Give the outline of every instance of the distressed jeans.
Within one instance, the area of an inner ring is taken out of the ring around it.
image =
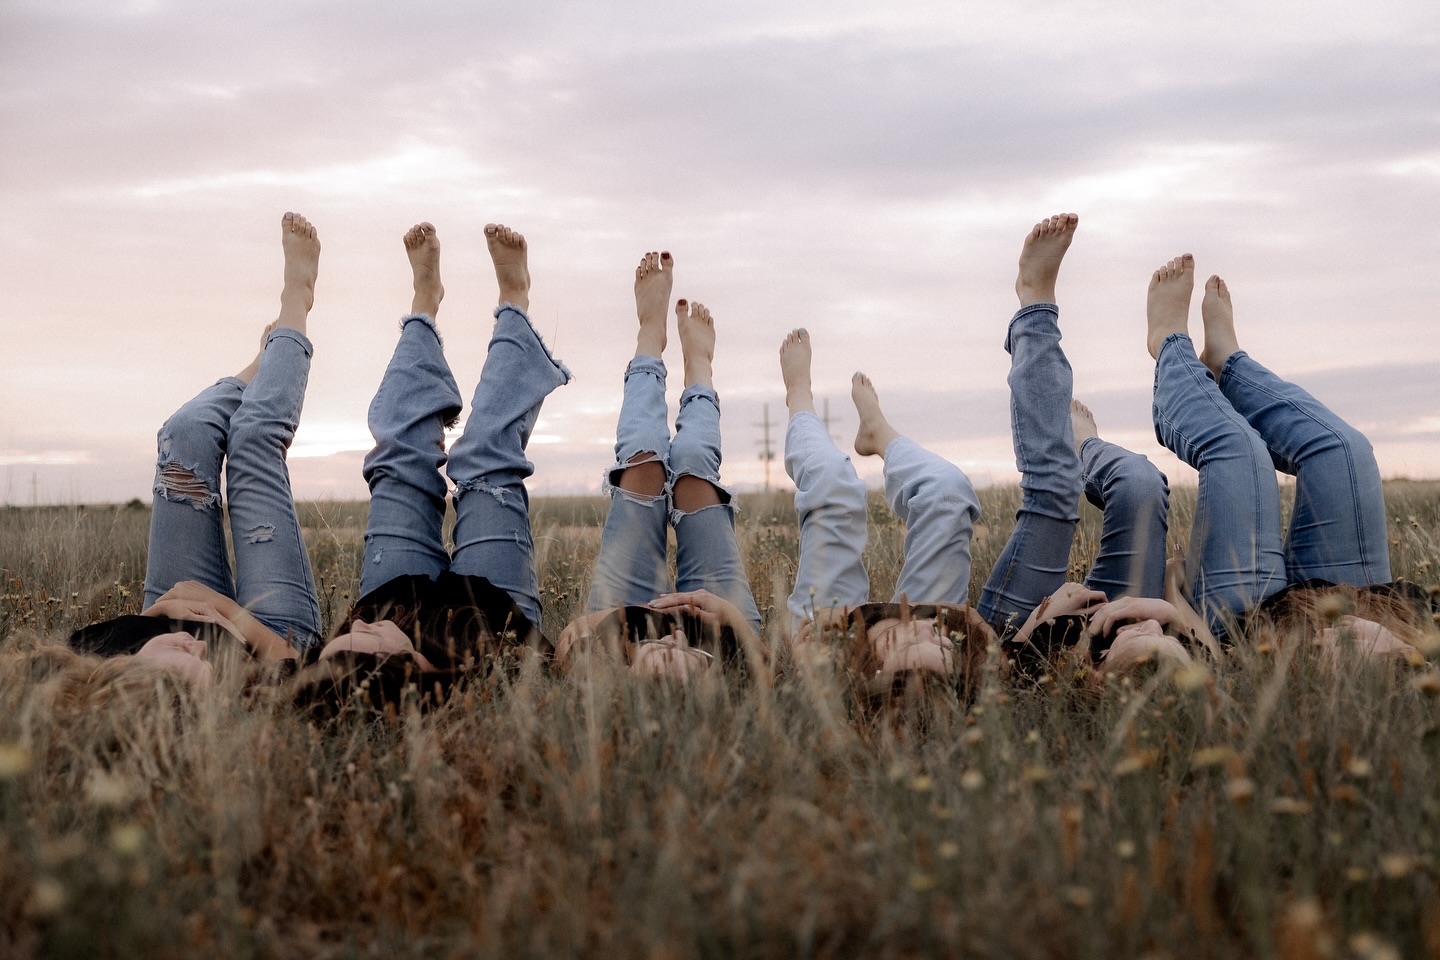
[[[312,349],[310,341],[297,330],[282,327],[269,333],[252,383],[228,376],[202,392],[171,415],[159,432],[145,590],[147,608],[179,581],[194,580],[236,601],[266,626],[302,650],[319,641],[321,625],[311,565],[296,513],[286,458],[303,405]],[[227,552],[221,483],[223,468],[235,562],[233,581]]]
[[[1156,364],[1153,413],[1157,439],[1199,473],[1199,490],[1187,570],[1193,598],[1218,635],[1237,618],[1289,584],[1315,578],[1361,586],[1390,580],[1387,533],[1379,472],[1368,440],[1301,388],[1280,379],[1240,350],[1227,359],[1218,381],[1199,360],[1189,335],[1172,333],[1162,344]],[[1277,469],[1296,476],[1296,502],[1288,532],[1282,541]]]
[[[676,531],[676,592],[707,590],[736,605],[758,635],[761,623],[734,533],[735,506],[730,492],[720,485],[721,443],[719,399],[713,387],[690,385],[681,393],[673,440],[669,431],[666,400],[666,367],[659,357],[637,356],[627,365],[615,447],[616,463],[607,473],[606,486],[611,498],[586,608],[595,611],[623,605],[642,605],[670,591],[667,558],[667,525]],[[659,495],[649,496],[623,490],[617,485],[625,468],[655,461],[665,467],[665,487]],[[683,512],[672,505],[675,481],[688,476],[711,483],[722,502]]]
[[[837,447],[821,420],[814,413],[800,412],[790,417],[785,440],[785,467],[796,487],[795,502],[800,524],[800,545],[795,586],[786,606],[795,619],[811,619],[817,609],[864,604],[869,601],[869,579],[862,560],[867,537],[866,491],[849,457]],[[884,450],[885,496],[892,510],[906,525],[903,565],[896,584],[895,602],[966,604],[971,564],[971,541],[980,506],[970,481],[958,467],[905,437],[897,437]]]
[[[424,313],[403,317],[399,342],[369,409],[368,422],[377,446],[365,458],[363,471],[371,496],[360,589],[362,597],[397,577],[422,574],[434,579],[447,570],[459,575],[483,577],[508,593],[534,625],[542,622],[526,481],[535,469],[524,453],[546,396],[571,379],[568,369],[550,354],[524,312],[508,303],[496,309],[494,330],[463,433],[446,455],[443,429],[461,413],[461,397],[432,318]],[[447,488],[445,473],[454,483],[455,526],[453,555],[442,536]]]

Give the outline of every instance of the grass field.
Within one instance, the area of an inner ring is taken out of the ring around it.
[[[15,668],[22,654],[92,620],[139,610],[149,508],[138,505],[0,509],[0,769],[0,956],[484,957],[585,956],[1390,957],[1440,957],[1440,634],[1422,666],[1325,660],[1306,636],[1239,645],[1225,666],[1123,679],[1097,691],[1063,663],[1040,685],[1003,680],[991,655],[972,703],[940,696],[878,712],[856,703],[828,657],[783,657],[780,679],[739,684],[708,680],[686,690],[635,681],[597,660],[560,679],[533,670],[476,684],[439,710],[323,729],[223,681],[213,695],[57,713],[44,685]],[[554,636],[584,598],[605,502],[580,498],[537,501],[534,516],[547,633]],[[798,535],[788,496],[745,496],[738,529],[758,603],[768,618],[789,592]],[[302,508],[328,629],[355,596],[365,504],[311,503]],[[1389,483],[1393,572],[1430,588],[1440,582],[1440,483]],[[887,598],[898,572],[902,529],[876,499],[868,558],[876,598]],[[974,544],[979,582],[1009,534],[1018,490],[984,491],[984,525]],[[1087,506],[1071,564],[1083,574],[1098,536],[1098,514]],[[1194,491],[1176,492],[1171,539],[1187,536]]]

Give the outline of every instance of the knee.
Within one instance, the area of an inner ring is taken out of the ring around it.
[[[1379,473],[1371,442],[1362,432],[1346,423],[1340,423],[1335,430],[1340,447],[1358,472],[1368,472]]]
[[[1163,473],[1146,458],[1139,455],[1132,455],[1125,458],[1116,465],[1105,490],[1105,505],[1108,510],[1112,505],[1133,516],[1144,514],[1158,515],[1163,517],[1168,515],[1168,483]]]
[[[957,467],[948,464],[949,468],[928,479],[915,499],[922,501],[926,511],[944,511],[954,515],[957,520],[968,517],[971,522],[979,515],[978,500],[973,485],[966,474]]]
[[[630,458],[629,465],[612,472],[611,484],[622,492],[647,497],[660,497],[664,492],[666,481],[666,466],[653,451],[639,452]]]
[[[705,507],[729,503],[730,499],[729,494],[713,482],[697,476],[687,474],[676,478],[672,490],[672,500],[674,508],[682,514],[692,513]]]
[[[156,465],[156,497],[181,504],[189,504],[198,510],[220,506],[220,477],[209,471],[206,466],[215,466],[219,461],[203,463],[185,461],[174,456],[166,456],[166,445],[161,441],[161,456]]]
[[[1273,471],[1273,464],[1268,447],[1258,433],[1247,424],[1242,421],[1228,423],[1225,429],[1216,431],[1199,444],[1197,470],[1207,462],[1226,461],[1247,464],[1257,471]]]

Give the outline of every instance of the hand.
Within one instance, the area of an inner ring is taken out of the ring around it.
[[[1067,615],[1088,614],[1108,601],[1107,596],[1101,591],[1086,588],[1080,583],[1066,582],[1050,596],[1045,598],[1036,609],[1034,615],[1037,619],[1037,623]]]
[[[1177,623],[1181,617],[1175,606],[1164,600],[1131,596],[1122,598],[1105,604],[1091,614],[1088,631],[1091,636],[1109,636],[1119,624],[1129,621],[1154,621],[1162,628]]]
[[[170,596],[173,590],[142,612],[143,616],[165,617],[175,620],[188,620],[214,624],[220,627],[242,644],[250,646],[243,630],[214,603],[204,599],[186,599]],[[207,591],[222,600],[226,599],[212,591]]]
[[[391,621],[385,620],[370,624],[357,619],[351,625],[349,633],[338,636],[326,644],[319,655],[319,659],[328,659],[345,652],[367,653],[383,656],[406,656],[413,658],[422,671],[436,671],[435,666],[415,648],[410,638]]]
[[[169,600],[178,600],[210,603],[220,610],[226,610],[228,606],[235,604],[232,599],[197,581],[189,580],[178,582],[159,598],[156,604]],[[148,610],[141,615],[149,615]]]
[[[1014,638],[1016,643],[1024,643],[1041,623],[1063,616],[1089,613],[1107,601],[1106,595],[1100,591],[1087,589],[1081,584],[1067,581],[1051,595],[1045,598],[1032,612]]]
[[[648,605],[658,610],[694,615],[713,625],[734,627],[745,622],[744,617],[736,605],[704,589],[686,592],[667,594],[656,598]]]

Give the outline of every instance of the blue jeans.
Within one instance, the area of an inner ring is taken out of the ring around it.
[[[1101,535],[1097,555],[1084,585],[1103,592],[1112,600],[1125,596],[1163,598],[1168,522],[1168,484],[1164,475],[1146,457],[1099,438],[1091,436],[1079,449],[1081,473],[1086,498],[1103,512]]]
[[[719,397],[711,386],[693,385],[681,392],[673,440],[669,432],[665,395],[666,367],[659,357],[636,356],[626,368],[621,412],[617,424],[616,463],[607,473],[606,485],[611,498],[587,605],[589,612],[625,605],[642,605],[670,591],[667,558],[667,525],[676,531],[676,592],[705,589],[733,603],[759,634],[760,619],[734,532],[734,500],[720,484],[721,443]],[[656,461],[664,467],[666,482],[660,495],[649,496],[619,489],[618,482],[626,467]],[[714,485],[722,502],[686,512],[673,507],[674,482],[688,475]]]
[[[1172,334],[1162,345],[1156,367],[1154,417],[1157,439],[1199,473],[1199,492],[1188,567],[1192,595],[1216,634],[1224,634],[1232,622],[1292,582],[1315,578],[1362,586],[1390,580],[1381,479],[1368,441],[1301,388],[1282,380],[1239,350],[1222,367],[1220,382],[1200,363],[1188,334]],[[1296,476],[1296,502],[1289,533],[1282,542],[1276,467]]]
[[[1081,491],[1080,464],[1074,445],[1070,407],[1074,375],[1060,346],[1057,306],[1040,302],[1021,308],[1010,322],[1005,345],[1013,360],[1010,374],[1012,439],[1021,480],[1022,500],[1013,531],[982,592],[978,613],[1001,633],[1021,625],[1037,605],[1065,582]]]
[[[302,650],[319,640],[321,624],[310,561],[296,513],[286,460],[303,404],[312,350],[311,342],[297,330],[280,327],[269,334],[252,383],[228,376],[200,393],[169,418],[157,435],[157,461],[145,588],[146,607],[182,580],[195,580],[236,601],[269,628]],[[223,464],[235,561],[233,582],[227,550],[220,480]]]
[[[1223,395],[1263,439],[1275,468],[1296,478],[1295,504],[1283,546],[1287,578],[1292,584],[1315,578],[1362,587],[1391,581],[1385,507],[1380,475],[1369,440],[1300,387],[1283,380],[1239,350],[1223,364],[1218,384]]]
[[[362,597],[396,577],[422,574],[434,579],[447,570],[460,575],[483,577],[507,592],[534,625],[540,624],[541,612],[525,481],[534,471],[524,453],[545,397],[570,380],[570,372],[550,354],[523,312],[507,303],[496,310],[494,330],[465,429],[446,456],[443,428],[458,417],[462,401],[431,316],[419,314],[403,317],[399,342],[369,410],[369,425],[376,442],[362,469],[372,495],[360,589]],[[447,487],[443,469],[454,483],[455,523],[453,556],[441,537]]]
[[[867,537],[866,491],[849,458],[837,447],[820,419],[812,413],[800,412],[791,417],[785,439],[785,467],[797,489],[795,501],[800,523],[800,547],[795,586],[786,606],[793,617],[800,619],[811,617],[816,609],[864,604],[869,600],[869,578],[861,560]],[[903,565],[897,581],[894,602],[962,604],[968,601],[973,528],[980,511],[972,483],[958,467],[904,437],[897,437],[883,451],[886,501],[906,525]]]

